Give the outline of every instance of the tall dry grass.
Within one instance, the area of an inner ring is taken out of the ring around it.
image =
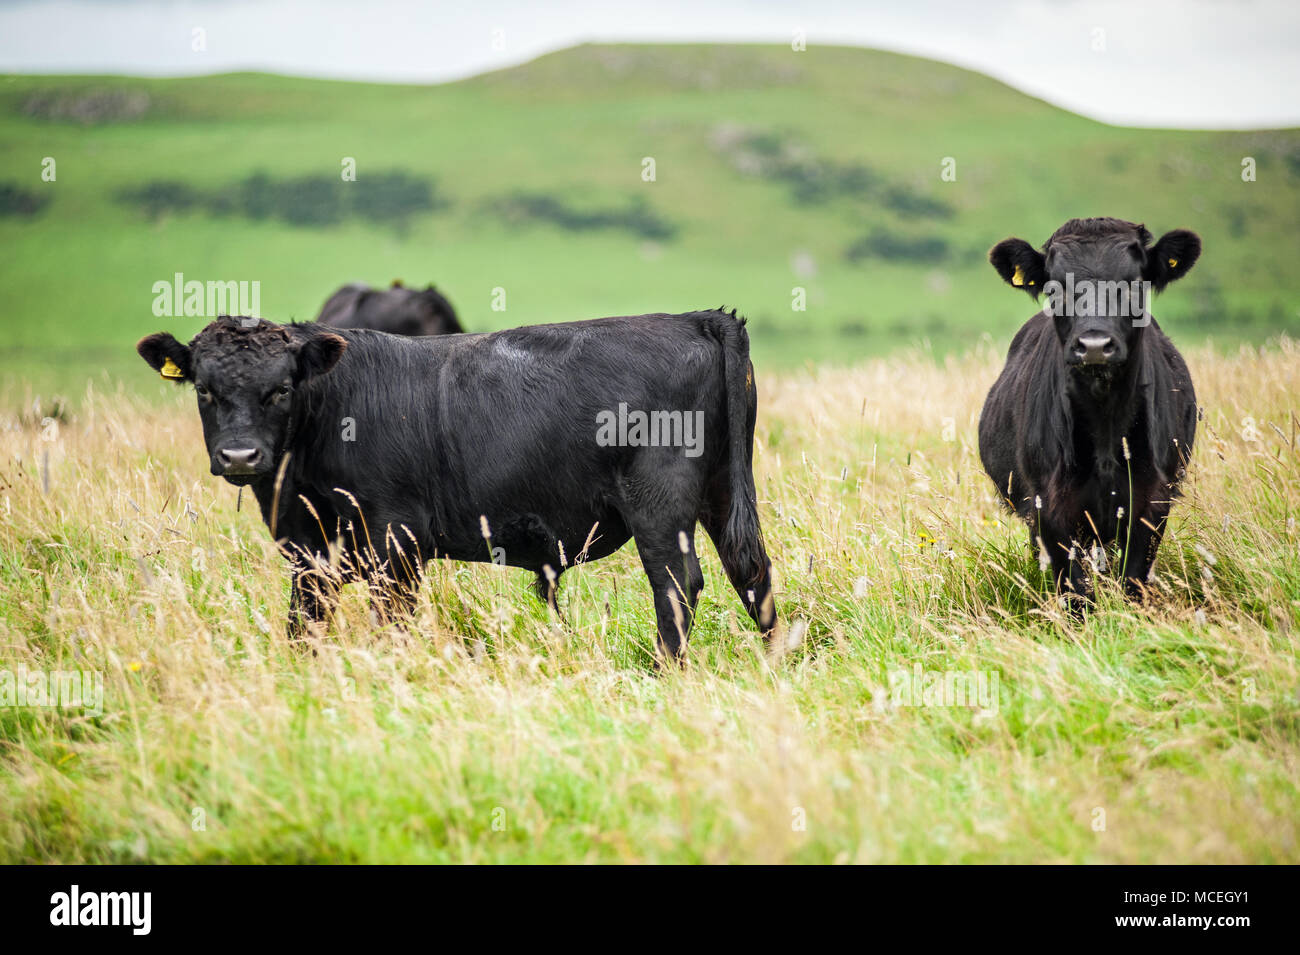
[[[528,591],[528,574],[484,565],[433,564],[412,632],[374,626],[362,592],[349,591],[334,634],[315,656],[285,646],[286,573],[251,500],[208,475],[192,395],[171,389],[148,401],[92,387],[55,431],[30,404],[12,404],[0,435],[0,670],[102,672],[106,689],[102,716],[65,708],[0,706],[0,861],[850,861],[1297,862],[1300,707],[1295,635],[1300,618],[1300,482],[1296,448],[1300,346],[1286,339],[1263,350],[1188,354],[1204,413],[1185,498],[1175,509],[1152,600],[1135,606],[1103,586],[1098,611],[1081,625],[1059,615],[1024,529],[999,510],[977,460],[975,420],[1001,358],[989,350],[939,364],[923,355],[761,379],[757,462],[762,519],[779,580],[780,652],[765,654],[711,554],[686,669],[651,675],[652,615],[646,583],[631,548],[563,578],[564,622],[552,621]],[[996,706],[896,706],[890,678],[919,664],[925,672],[998,674]]]

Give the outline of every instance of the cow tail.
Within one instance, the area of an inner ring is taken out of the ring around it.
[[[749,338],[742,319],[738,319],[734,311],[719,315],[716,327],[723,348],[728,438],[729,510],[721,535],[721,554],[729,574],[737,585],[753,586],[768,577],[769,564],[760,528],[752,466],[751,409],[755,408],[757,398],[749,352]]]

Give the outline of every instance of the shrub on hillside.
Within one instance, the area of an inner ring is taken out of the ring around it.
[[[30,218],[39,213],[50,202],[50,196],[46,193],[22,188],[14,183],[0,182],[0,217],[15,216]]]

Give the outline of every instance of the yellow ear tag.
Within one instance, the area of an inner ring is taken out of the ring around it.
[[[1011,284],[1018,287],[1025,285],[1025,277],[1022,269],[1020,265],[1016,265],[1014,271],[1011,281]]]
[[[1168,261],[1168,266],[1171,268],[1175,268],[1179,261],[1175,258],[1169,258]]]
[[[160,370],[161,378],[177,380],[184,378],[184,374],[171,358],[167,356]]]

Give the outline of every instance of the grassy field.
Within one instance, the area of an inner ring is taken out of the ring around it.
[[[104,370],[136,389],[135,339],[162,326],[188,339],[207,319],[154,316],[153,284],[183,272],[187,279],[260,282],[262,315],[277,320],[313,318],[330,291],[346,281],[439,283],[475,330],[603,315],[735,306],[751,318],[759,367],[800,367],[805,361],[846,363],[927,342],[941,355],[1009,339],[1028,304],[999,281],[984,257],[991,244],[1013,233],[1038,244],[1069,216],[1113,215],[1144,222],[1157,234],[1178,227],[1196,229],[1206,241],[1204,259],[1156,309],[1161,322],[1184,343],[1212,337],[1226,346],[1300,329],[1300,281],[1293,230],[1300,217],[1300,131],[1192,132],[1116,128],[1067,113],[976,73],[918,58],[843,47],[581,46],[493,74],[435,87],[342,83],[249,74],[163,79],[0,76],[0,371],[6,396],[19,396],[21,383],[75,397]],[[343,158],[356,159],[356,182],[341,182]],[[794,287],[806,288],[807,311],[792,310]],[[1244,157],[1256,161],[1256,182],[1241,180]],[[41,180],[44,159],[55,160],[55,182]],[[497,288],[507,291],[505,311],[490,307]],[[655,159],[655,181],[642,180],[645,158]],[[942,179],[944,158],[954,160],[955,182]],[[401,217],[373,214],[388,208],[415,210]],[[429,204],[408,201],[427,186]]]
[[[442,861],[835,862],[1300,862],[1300,813],[1300,532],[1300,272],[1294,266],[1300,206],[1300,131],[1192,132],[1114,128],[1062,111],[974,73],[911,57],[845,48],[585,46],[464,82],[428,87],[326,82],[250,74],[170,79],[0,76],[0,822],[0,862]],[[559,622],[531,597],[527,574],[483,565],[433,565],[412,632],[372,624],[363,592],[348,592],[337,631],[311,655],[285,646],[287,572],[251,502],[209,476],[192,391],[162,384],[133,352],[136,339],[162,328],[188,339],[209,317],[155,315],[153,284],[185,279],[258,282],[263,317],[307,320],[344,281],[439,283],[473,330],[606,315],[733,305],[749,317],[761,397],[756,458],[761,515],[778,577],[779,645],[765,652],[704,544],[705,587],[684,671],[652,675],[649,589],[632,548],[564,577]],[[976,416],[1014,330],[1033,310],[987,266],[987,248],[1012,233],[1038,244],[1067,217],[1108,214],[1201,233],[1205,256],[1154,310],[1188,356],[1204,411],[1185,500],[1176,507],[1151,600],[1135,606],[1103,586],[1098,611],[1081,625],[1060,616],[1025,531],[998,510],[975,453]],[[98,673],[105,695],[97,711],[5,703],[15,674]],[[914,675],[988,688],[985,700],[905,696]],[[356,182],[340,178],[344,158],[356,159]]]
[[[938,363],[923,354],[763,377],[756,461],[762,517],[777,572],[781,643],[766,655],[708,551],[702,555],[707,578],[685,671],[651,675],[653,614],[632,548],[564,577],[559,624],[527,593],[527,574],[481,565],[433,565],[413,633],[372,627],[362,592],[349,592],[337,632],[312,656],[284,644],[287,574],[250,502],[208,476],[192,393],[160,384],[147,396],[93,388],[57,428],[32,417],[6,419],[0,444],[0,669],[103,673],[102,715],[45,707],[0,707],[0,862],[360,861],[897,862],[1300,862],[1300,684],[1295,645],[1300,623],[1300,463],[1296,393],[1300,346],[1288,339],[1226,356],[1201,348],[1188,354],[1205,410],[1185,499],[1175,510],[1150,603],[1132,606],[1103,587],[1100,609],[1080,626],[1057,613],[1024,530],[998,511],[975,454],[975,415],[1001,358],[990,349]],[[907,705],[891,691],[911,672],[980,674],[996,689],[981,705]]]

